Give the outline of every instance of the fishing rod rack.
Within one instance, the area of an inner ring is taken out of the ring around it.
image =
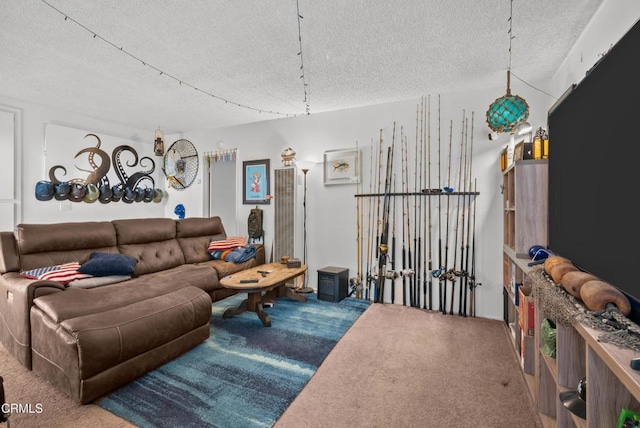
[[[354,197],[373,197],[396,196],[417,196],[421,195],[428,196],[445,196],[466,195],[477,196],[481,193],[477,192],[430,192],[427,191],[423,192],[406,192],[384,193],[355,194]]]

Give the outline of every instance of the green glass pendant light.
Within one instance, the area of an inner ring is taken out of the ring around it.
[[[510,70],[507,70],[507,89],[505,95],[495,100],[490,106],[486,114],[486,120],[489,126],[494,132],[503,133],[513,133],[517,127],[528,119],[529,113],[529,108],[527,102],[519,96],[511,94],[510,87]]]
[[[486,120],[489,127],[492,131],[500,133],[514,133],[519,125],[527,121],[529,114],[529,108],[527,102],[522,98],[516,95],[511,94],[510,86],[512,41],[514,37],[512,33],[513,4],[513,0],[511,0],[510,5],[509,30],[509,66],[507,70],[507,85],[506,94],[494,101],[490,106],[486,113]]]

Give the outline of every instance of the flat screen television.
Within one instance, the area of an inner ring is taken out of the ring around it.
[[[549,153],[548,246],[551,251],[569,259],[580,268],[619,288],[631,299],[633,309],[630,318],[637,323],[640,318],[640,211],[636,207],[640,199],[640,20],[588,71],[586,76],[548,111]]]

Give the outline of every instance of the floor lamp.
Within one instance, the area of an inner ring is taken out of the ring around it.
[[[303,205],[303,264],[307,265],[307,229],[306,225],[307,215],[306,207],[307,189],[307,174],[310,170],[307,168],[303,168],[302,171],[304,175],[304,182]],[[301,293],[311,293],[315,290],[307,286],[308,280],[308,269],[304,276],[303,283],[301,287],[295,290],[296,292]]]

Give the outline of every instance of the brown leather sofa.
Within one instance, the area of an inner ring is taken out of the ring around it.
[[[220,217],[180,219],[154,218],[48,224],[20,224],[11,232],[0,232],[0,340],[8,351],[21,363],[81,403],[88,403],[175,358],[207,339],[210,331],[211,303],[237,293],[219,286],[219,278],[266,262],[264,248],[258,243],[255,257],[248,261],[236,264],[220,260],[212,260],[206,249],[210,241],[227,238]],[[123,282],[91,288],[69,288],[56,281],[26,279],[21,273],[26,270],[72,262],[85,263],[93,252],[121,253],[138,259],[132,278]]]

